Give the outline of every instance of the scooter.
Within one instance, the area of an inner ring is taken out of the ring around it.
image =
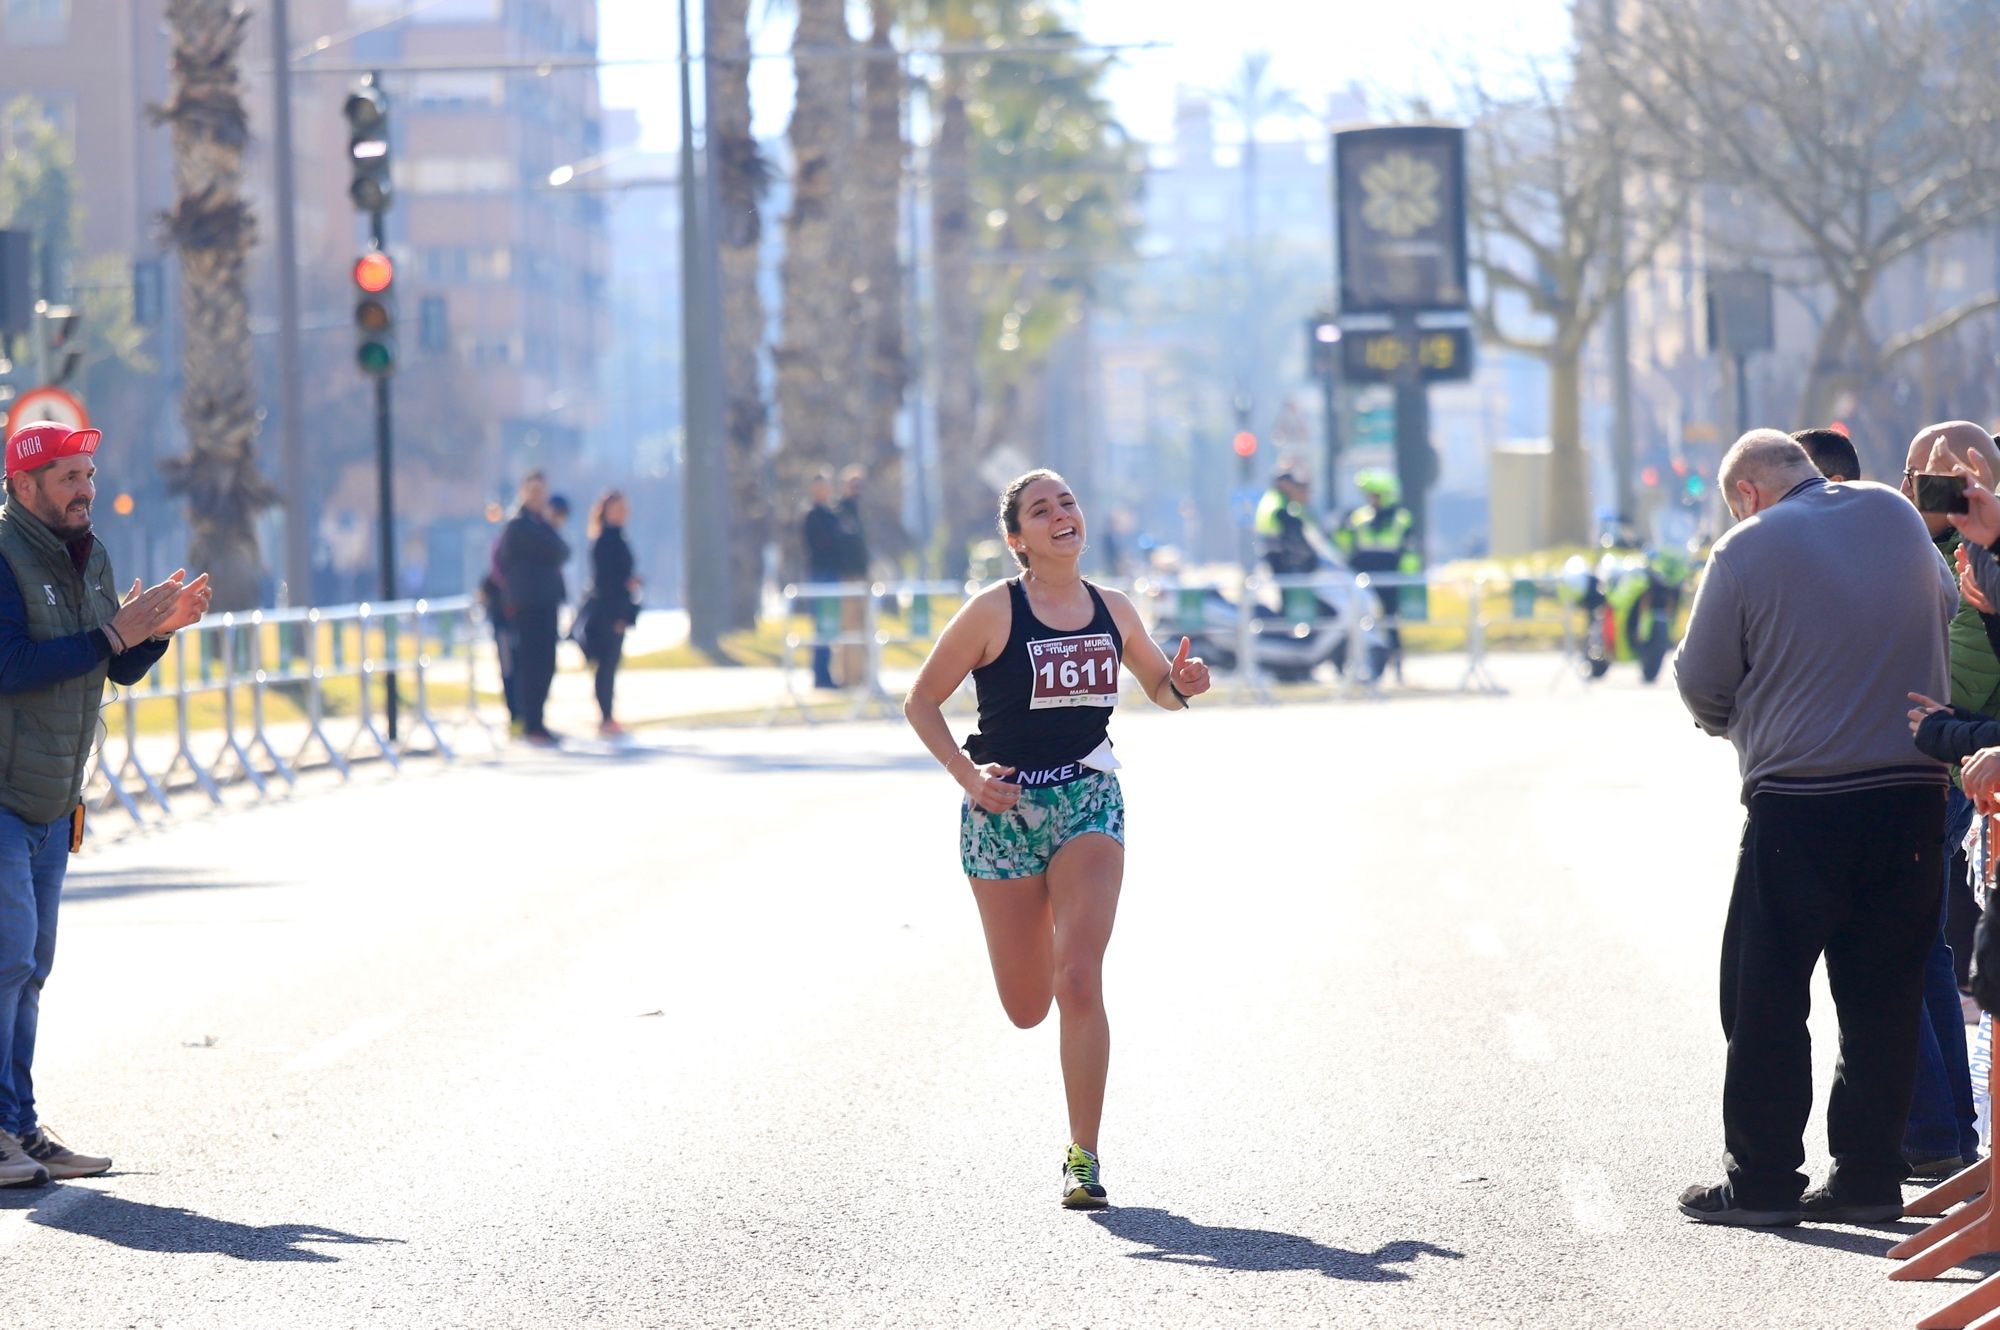
[[[1352,637],[1350,616],[1358,609],[1365,622],[1361,637],[1364,653],[1358,679],[1371,683],[1380,676],[1389,659],[1390,646],[1380,624],[1382,605],[1376,593],[1359,589],[1352,571],[1323,558],[1309,586],[1264,589],[1251,608],[1251,651],[1258,671],[1278,682],[1310,682],[1321,665],[1330,663],[1337,674],[1346,676]],[[1238,602],[1213,588],[1182,588],[1156,617],[1155,635],[1171,655],[1183,635],[1190,639],[1193,652],[1216,669],[1234,671],[1239,665],[1240,612]]]
[[[1562,573],[1565,592],[1586,616],[1579,667],[1588,679],[1603,677],[1613,663],[1637,661],[1643,683],[1655,683],[1674,643],[1673,630],[1688,572],[1686,561],[1670,551],[1661,551],[1646,555],[1606,553],[1593,569],[1580,555],[1569,560]]]

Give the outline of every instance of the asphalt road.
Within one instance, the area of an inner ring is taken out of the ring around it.
[[[1739,818],[1729,749],[1695,734],[1671,695],[1619,678],[1589,692],[1533,659],[1504,663],[1514,695],[1120,716],[1130,817],[1130,869],[1107,979],[1116,1048],[1103,1148],[1114,1209],[1092,1217],[1057,1208],[1062,1115],[1053,1023],[1021,1033],[1002,1018],[955,855],[955,790],[898,724],[656,735],[631,752],[514,753],[498,764],[324,790],[91,849],[74,864],[37,1070],[45,1119],[80,1146],[118,1156],[110,1177],[0,1196],[3,1323],[25,1327],[1358,1326],[1905,1326],[1983,1271],[1933,1285],[1889,1284],[1883,1251],[1913,1225],[1748,1232],[1697,1227],[1673,1209],[1682,1186],[1717,1176],[1720,1150],[1716,951]],[[1834,1042],[1821,996],[1821,1086]],[[1823,1173],[1823,1129],[1816,1118],[1807,1146]]]

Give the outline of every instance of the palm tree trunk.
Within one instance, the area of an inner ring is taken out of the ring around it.
[[[758,281],[762,232],[761,202],[770,176],[751,127],[748,33],[749,0],[707,0],[703,29],[712,45],[708,63],[710,131],[718,202],[725,440],[731,508],[727,623],[736,629],[754,626],[761,606],[764,549],[771,538],[772,514],[767,484],[765,433],[768,417],[759,371],[759,353],[764,341],[765,313]]]
[[[784,302],[782,330],[775,355],[782,444],[777,465],[779,491],[794,507],[802,504],[812,471],[854,457],[847,385],[847,356],[855,331],[854,261],[841,244],[847,233],[840,214],[841,147],[852,120],[852,63],[827,55],[851,44],[841,0],[799,0],[795,42],[796,103],[788,133],[793,155],[793,200],[786,222],[786,246],[780,272]]]
[[[184,420],[190,451],[162,464],[170,489],[187,497],[191,538],[187,559],[190,570],[210,573],[217,610],[255,608],[260,598],[261,559],[254,524],[255,515],[276,500],[275,492],[257,469],[254,454],[257,425],[245,275],[255,224],[241,194],[243,153],[250,135],[240,89],[239,56],[247,15],[230,0],[169,0],[167,18],[172,37],[172,100],[155,115],[170,125],[177,202],[165,220],[171,242],[182,257]]]
[[[971,205],[969,185],[970,131],[963,72],[955,60],[948,60],[938,91],[937,126],[932,149],[933,246],[937,392],[937,434],[942,503],[940,524],[947,537],[946,570],[952,576],[962,567],[968,542],[991,535],[993,496],[979,474],[980,451],[977,432],[979,315],[973,292]]]
[[[862,393],[858,440],[864,463],[870,474],[868,524],[873,552],[897,560],[909,550],[910,540],[902,524],[903,458],[896,441],[896,426],[909,376],[904,344],[903,308],[904,292],[899,248],[901,187],[906,150],[903,131],[903,70],[892,43],[896,0],[870,0],[871,29],[862,79],[862,110],[857,150],[854,231],[860,270],[858,285]]]

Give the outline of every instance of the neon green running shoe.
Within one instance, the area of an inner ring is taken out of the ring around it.
[[[1101,1165],[1097,1156],[1073,1143],[1068,1148],[1063,1169],[1063,1185],[1062,1206],[1072,1209],[1093,1209],[1104,1208],[1108,1205],[1107,1192],[1101,1181]]]

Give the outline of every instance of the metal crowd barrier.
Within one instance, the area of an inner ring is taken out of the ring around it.
[[[1431,574],[1239,574],[1232,571],[1216,575],[1146,577],[1130,587],[1153,636],[1163,641],[1179,635],[1229,643],[1235,666],[1216,670],[1217,684],[1243,699],[1272,703],[1280,671],[1260,663],[1261,647],[1280,634],[1302,640],[1337,633],[1344,641],[1338,696],[1380,697],[1388,656],[1369,650],[1376,631],[1387,626],[1384,601],[1394,604],[1400,625],[1431,622],[1430,593],[1446,587],[1463,593],[1466,666],[1459,691],[1492,695],[1504,691],[1488,670],[1488,632],[1497,623],[1559,625],[1565,660],[1578,652],[1578,611],[1561,599],[1559,579],[1495,576],[1441,578]],[[894,714],[899,702],[881,683],[884,647],[930,641],[952,608],[980,590],[980,582],[844,582],[787,584],[782,590],[787,626],[781,658],[782,692],[765,715],[768,724],[789,711],[810,722],[816,719],[799,676],[814,648],[851,653],[838,689],[848,701],[847,718]],[[1505,586],[1510,612],[1497,620],[1486,608]],[[893,602],[900,614],[901,628],[890,631],[883,607]],[[1217,594],[1229,604],[1225,623],[1209,599]]]
[[[765,717],[768,724],[789,708],[810,723],[816,719],[795,680],[803,656],[807,661],[816,648],[833,651],[835,668],[852,674],[841,666],[860,660],[859,678],[840,678],[840,690],[852,700],[847,718],[900,713],[901,701],[882,687],[883,650],[890,645],[930,641],[949,615],[938,602],[963,602],[980,589],[977,582],[932,581],[899,583],[845,581],[789,584],[782,590],[787,625],[780,666],[784,689]],[[893,598],[902,618],[902,631],[891,633],[883,626],[882,603]],[[797,631],[790,625],[802,615],[808,622],[805,632]]]
[[[479,658],[490,641],[480,607],[468,596],[374,604],[213,614],[175,635],[165,657],[139,686],[117,689],[104,705],[104,737],[85,788],[85,802],[95,810],[122,809],[136,824],[171,815],[184,794],[220,807],[230,786],[245,787],[260,799],[296,784],[301,770],[325,766],[347,780],[356,761],[378,760],[397,772],[408,757],[432,754],[447,762],[458,758],[457,735],[476,728],[493,747],[496,735],[477,707]],[[386,673],[397,678],[400,733],[395,743],[385,733],[375,684]],[[334,737],[343,727],[329,705],[328,684],[352,679],[352,727],[341,743]],[[140,710],[169,703],[173,712],[172,737],[144,734]],[[274,691],[294,703],[303,715],[297,722],[272,722],[267,704]],[[447,715],[437,704],[432,689],[441,682],[463,690],[463,705]],[[219,728],[194,724],[195,709],[211,698],[220,711]]]

